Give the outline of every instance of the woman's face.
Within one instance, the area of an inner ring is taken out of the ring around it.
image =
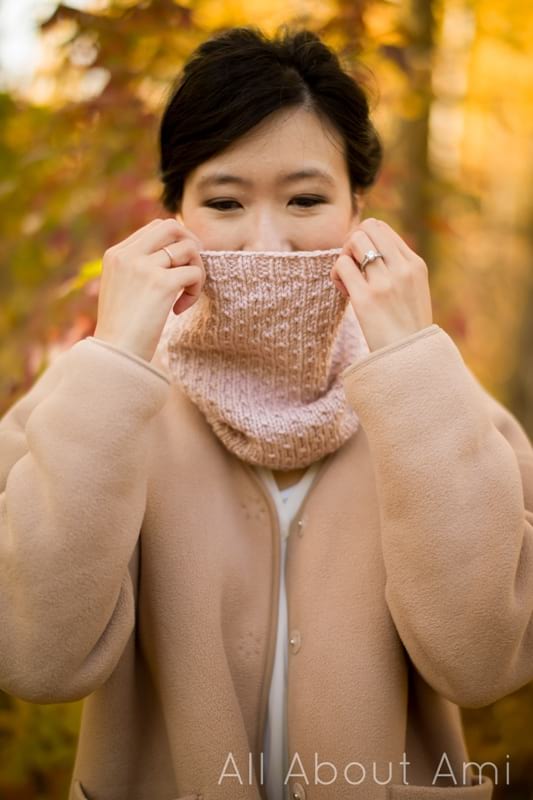
[[[317,115],[303,108],[285,109],[270,116],[220,154],[204,162],[188,175],[185,182],[181,211],[175,217],[200,239],[205,250],[286,251],[324,249],[341,247],[351,227],[359,222],[359,215],[353,210],[351,192],[341,139],[331,129],[325,130]],[[317,171],[324,174],[292,175],[304,171]]]

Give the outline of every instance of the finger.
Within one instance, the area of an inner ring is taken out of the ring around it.
[[[120,249],[133,243],[143,235],[147,229],[151,228],[164,220],[158,218],[150,222],[138,229],[125,239],[118,243],[115,247],[116,249]]]
[[[153,253],[145,256],[145,260],[149,268],[155,268],[159,267],[168,270],[186,265],[194,265],[200,269],[205,276],[205,269],[202,261],[197,249],[195,242],[188,238],[177,242],[172,242],[167,245],[161,247]],[[172,261],[168,258],[170,253]]]
[[[349,298],[349,293],[346,288],[344,284],[340,278],[333,275],[333,269],[330,274],[330,277],[337,288],[345,297]]]
[[[142,234],[128,249],[131,250],[134,248],[136,253],[140,253],[149,254],[153,253],[162,247],[179,241],[186,238],[194,239],[200,245],[200,240],[193,233],[188,230],[174,218],[169,218],[152,227],[148,227]]]
[[[203,274],[199,267],[195,265],[178,266],[167,271],[168,279],[174,287],[178,281],[184,293],[191,296],[196,297],[200,294],[203,286]]]
[[[360,229],[353,234],[346,243],[345,247],[348,253],[358,262],[358,266],[362,263],[365,253],[370,250],[375,250],[382,253],[376,242],[373,241],[366,232]],[[365,269],[365,273],[361,272],[367,284],[371,278],[374,283],[384,279],[385,278],[389,279],[388,268],[383,258],[378,258],[373,261],[368,263]]]
[[[370,218],[361,223],[361,229],[373,243],[373,248],[384,256],[385,262],[385,266],[389,268],[395,264],[399,255],[403,255],[398,246],[397,241],[397,237],[393,236],[393,230],[384,221]]]
[[[180,314],[194,304],[201,293],[205,280],[205,270],[200,270],[199,266],[188,266],[177,266],[165,272],[171,282],[171,289],[176,290],[176,278],[179,279],[180,286],[174,298],[172,307],[175,314]]]
[[[365,278],[351,256],[345,253],[341,253],[337,258],[331,271],[330,276],[335,283],[339,280],[350,296],[354,297],[368,290],[368,284]]]

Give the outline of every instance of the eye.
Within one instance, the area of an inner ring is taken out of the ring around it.
[[[326,199],[324,197],[316,196],[299,196],[292,199],[295,201],[303,201],[303,203],[298,203],[299,207],[307,208],[321,203],[325,203]]]
[[[319,196],[297,196],[290,201],[302,208],[309,208],[319,204],[327,202],[326,198]],[[239,207],[241,205],[236,201],[228,199],[226,200],[218,200],[208,201],[204,204],[206,207],[213,208],[220,211],[228,211],[235,210],[235,207]]]
[[[214,208],[221,211],[232,210],[232,208],[228,208],[228,204],[236,203],[238,205],[237,201],[229,200],[220,200],[218,201],[214,201],[206,202],[204,205],[211,208]]]

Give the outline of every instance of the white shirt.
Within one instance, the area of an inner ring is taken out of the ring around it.
[[[286,697],[287,690],[288,634],[287,608],[285,576],[286,545],[290,525],[304,498],[319,468],[321,460],[310,465],[302,477],[296,484],[280,490],[270,469],[264,467],[254,466],[257,472],[271,493],[276,505],[280,524],[281,544],[281,560],[279,598],[279,612],[275,655],[270,689],[263,750],[264,778],[268,800],[289,800],[288,786],[283,782],[288,771],[287,720]]]

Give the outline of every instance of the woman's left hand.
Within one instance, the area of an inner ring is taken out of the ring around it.
[[[392,344],[433,323],[431,300],[428,279],[428,269],[423,259],[410,249],[401,237],[384,221],[373,218],[367,218],[351,230],[329,275],[335,284],[350,300],[359,321],[370,351]],[[373,249],[384,256],[368,263],[364,274],[359,267],[366,251]]]

